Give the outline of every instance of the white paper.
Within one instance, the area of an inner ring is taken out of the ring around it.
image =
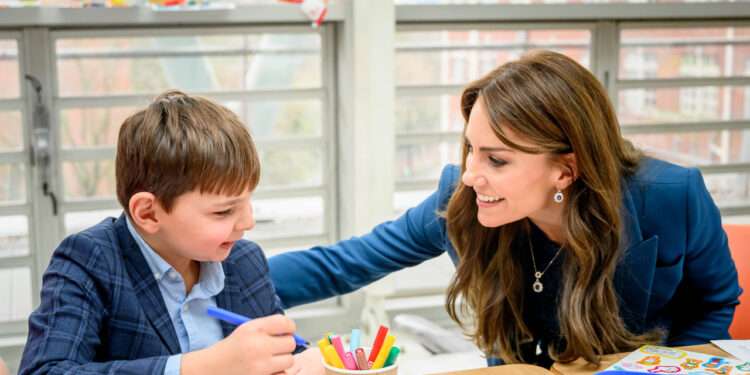
[[[750,340],[711,340],[712,343],[728,353],[741,360],[750,361]]]

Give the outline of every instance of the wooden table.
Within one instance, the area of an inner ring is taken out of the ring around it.
[[[567,364],[555,363],[550,370],[536,366],[516,364],[461,371],[436,374],[433,375],[548,375],[552,374],[567,375],[589,375],[602,370],[629,354],[628,352],[609,355],[603,357],[600,366],[594,366],[587,363],[581,359]],[[701,345],[680,347],[680,349],[713,355],[733,358],[732,356],[712,344]]]

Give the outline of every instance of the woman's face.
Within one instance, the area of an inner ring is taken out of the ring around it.
[[[559,188],[565,188],[563,171],[559,164],[554,163],[548,154],[530,154],[505,146],[492,130],[483,99],[479,97],[473,106],[465,132],[465,140],[467,144],[466,169],[462,177],[463,183],[475,191],[478,210],[478,220],[484,227],[498,227],[528,217],[542,221],[549,221],[552,214],[560,211],[562,205],[554,202],[553,196]],[[520,145],[534,147],[532,144],[520,138],[505,126],[503,131],[510,140]]]

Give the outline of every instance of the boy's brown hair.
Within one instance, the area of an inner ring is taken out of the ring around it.
[[[254,143],[248,131],[236,115],[228,109],[205,98],[190,96],[179,91],[168,91],[158,96],[147,108],[132,115],[125,120],[119,131],[116,160],[116,186],[118,200],[129,215],[129,200],[136,193],[144,191],[154,194],[165,210],[170,211],[176,198],[183,194],[196,189],[202,193],[218,193],[230,195],[238,195],[257,186],[260,178],[260,162]]]

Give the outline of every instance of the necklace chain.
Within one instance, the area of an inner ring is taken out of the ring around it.
[[[543,290],[543,285],[540,279],[547,271],[557,258],[561,252],[562,247],[559,248],[553,257],[548,263],[544,269],[540,272],[537,267],[535,259],[534,251],[530,237],[529,240],[529,247],[531,255],[533,268],[534,268],[534,276],[535,280],[532,285],[532,289],[537,293],[541,293]]]

